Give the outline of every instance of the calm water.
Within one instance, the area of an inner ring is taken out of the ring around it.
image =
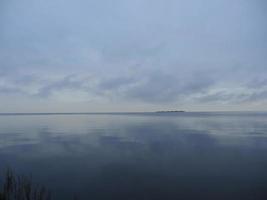
[[[188,200],[192,199],[235,200],[249,200],[267,199],[267,113],[201,113],[147,114],[106,114],[76,115],[0,115],[0,171],[9,166],[22,174],[31,174],[34,180],[47,186],[53,193],[54,199],[61,200],[67,200],[75,194],[82,200],[111,200],[159,200],[177,199]]]

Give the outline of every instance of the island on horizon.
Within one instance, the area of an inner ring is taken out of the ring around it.
[[[178,110],[168,110],[164,111],[156,111],[156,113],[175,113],[180,112],[178,113],[183,112],[184,112],[186,111]]]

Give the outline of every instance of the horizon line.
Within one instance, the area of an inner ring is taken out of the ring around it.
[[[267,112],[267,111],[248,110],[240,111],[241,110],[235,111],[181,111],[183,112],[177,111],[170,111],[166,110],[168,111],[122,111],[104,112],[0,112],[0,115],[42,115],[80,115],[107,114],[149,114],[163,114],[188,113],[226,113],[241,112],[239,113],[248,112],[253,112],[262,113]]]

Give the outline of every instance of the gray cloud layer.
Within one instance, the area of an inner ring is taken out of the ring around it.
[[[200,109],[203,104],[215,104],[219,110],[221,105],[230,105],[243,103],[245,105],[257,105],[257,110],[267,106],[267,62],[266,57],[267,49],[266,2],[261,0],[250,1],[246,0],[209,0],[199,1],[171,0],[101,1],[92,1],[79,0],[75,1],[49,0],[2,0],[0,4],[0,87],[1,103],[9,108],[16,104],[18,110],[22,107],[30,110],[34,103],[36,108],[40,102],[45,102],[55,108],[63,102],[89,102],[96,111],[101,105],[111,110],[117,108],[114,104],[126,104],[130,108],[138,105],[151,108],[170,107],[174,105],[194,105]],[[13,99],[22,99],[21,103],[17,102]],[[4,112],[8,109],[1,107]]]

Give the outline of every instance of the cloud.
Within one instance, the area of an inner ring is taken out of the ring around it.
[[[0,78],[0,95],[16,95],[31,96],[35,98],[46,99],[56,99],[62,96],[61,100],[65,98],[66,101],[75,99],[77,101],[88,101],[92,99],[105,99],[109,100],[133,102],[157,104],[180,103],[188,102],[195,103],[208,103],[206,102],[221,103],[254,102],[267,100],[266,89],[266,79],[256,79],[259,81],[254,81],[256,77],[252,77],[245,82],[228,79],[226,83],[224,78],[219,78],[215,79],[212,75],[208,74],[204,71],[192,74],[188,73],[180,74],[169,73],[162,70],[140,70],[130,74],[124,74],[95,76],[91,74],[73,74],[56,76],[34,75],[20,75],[16,74],[2,75]],[[75,93],[76,97],[73,96]]]
[[[266,70],[267,34],[266,14],[264,10],[267,4],[260,0],[249,2],[238,0],[234,2],[222,0],[189,1],[183,0],[169,0],[107,1],[81,0],[65,2],[61,0],[23,0],[19,1],[0,1],[0,90],[1,102],[8,104],[9,100],[2,99],[26,98],[38,101],[87,101],[97,104],[100,100],[111,105],[113,101],[118,104],[139,105],[168,105],[185,103],[195,105],[211,102],[217,104],[232,104],[240,102],[253,103],[266,101]]]
[[[77,90],[86,89],[85,82],[85,80],[75,78],[75,76],[71,75],[61,78],[61,79],[49,82],[43,86],[39,89],[36,95],[40,97],[47,97],[51,96],[54,92],[60,92],[60,91],[65,89],[72,90]]]

